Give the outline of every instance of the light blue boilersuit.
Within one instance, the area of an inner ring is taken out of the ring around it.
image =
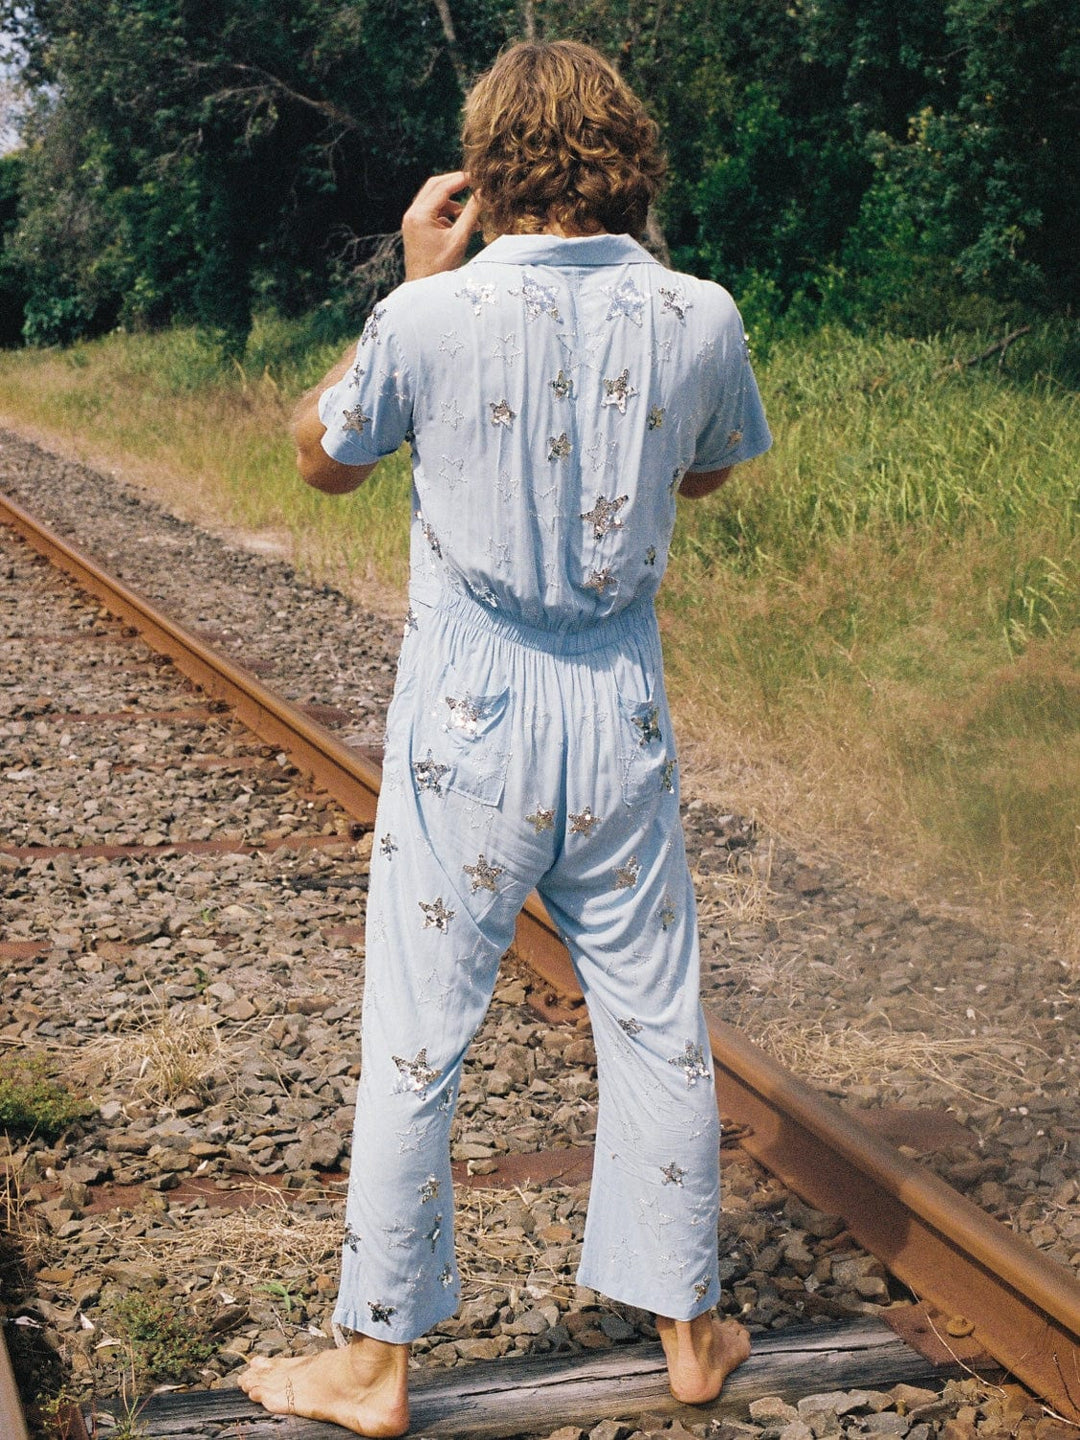
[[[590,1009],[601,1089],[595,1161],[579,1282],[622,1302],[685,1320],[717,1304],[718,1134],[708,1041],[699,1003],[695,906],[679,822],[679,779],[653,602],[667,562],[678,484],[687,469],[714,470],[760,454],[770,442],[738,312],[721,287],[664,269],[627,235],[582,237],[502,236],[461,269],[405,284],[374,309],[357,348],[356,366],[320,399],[326,452],[347,464],[369,463],[411,440],[414,478],[410,608],[388,728],[368,906],[362,1055],[337,1324],[390,1341],[408,1342],[454,1312],[460,1291],[453,1250],[449,1132],[465,1051],[484,1015],[523,900],[536,887],[566,941]]]

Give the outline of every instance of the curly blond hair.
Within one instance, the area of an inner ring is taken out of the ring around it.
[[[482,229],[487,240],[504,233],[537,233],[554,224],[570,235],[607,231],[640,235],[645,229],[648,207],[663,178],[665,166],[658,144],[658,128],[614,68],[593,48],[573,41],[516,44],[506,50],[475,84],[466,101],[463,129],[464,164],[480,203]]]

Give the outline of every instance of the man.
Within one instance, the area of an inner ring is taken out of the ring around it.
[[[467,170],[430,179],[403,220],[407,282],[373,310],[357,348],[301,406],[295,430],[303,478],[330,494],[353,490],[381,457],[412,441],[414,477],[410,610],[388,730],[368,907],[363,1046],[337,1323],[355,1336],[344,1348],[298,1359],[253,1361],[239,1383],[266,1408],[332,1420],[367,1435],[399,1435],[408,1427],[408,1343],[457,1309],[448,1136],[465,1051],[485,1012],[518,909],[535,886],[566,940],[589,1005],[601,1080],[596,1155],[579,1282],[656,1314],[674,1395],[690,1404],[711,1399],[750,1350],[746,1330],[717,1316],[718,1127],[707,1036],[700,1008],[694,903],[679,820],[677,771],[653,603],[666,564],[677,494],[704,497],[770,443],[736,308],[721,287],[665,270],[635,242],[662,174],[654,125],[611,67],[587,46],[520,44],[507,51],[469,95],[463,135]],[[475,228],[493,243],[462,267]]]

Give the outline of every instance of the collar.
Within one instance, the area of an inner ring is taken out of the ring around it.
[[[531,235],[506,234],[498,237],[476,255],[470,263],[487,262],[521,266],[540,264],[558,267],[593,267],[620,264],[660,264],[637,241],[627,234],[608,234],[568,237],[547,234]]]

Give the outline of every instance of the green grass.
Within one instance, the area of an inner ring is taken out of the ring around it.
[[[920,340],[831,329],[775,343],[757,369],[777,444],[708,502],[683,502],[662,608],[673,695],[683,730],[720,769],[736,753],[749,780],[740,791],[729,765],[733,799],[792,831],[813,832],[844,849],[876,848],[884,860],[960,877],[970,888],[1068,906],[1080,882],[1080,325],[1062,321],[1038,326],[999,361],[955,368],[952,359],[976,354],[995,336],[963,335]],[[242,366],[222,363],[212,345],[190,330],[106,338],[65,352],[0,354],[0,413],[79,438],[92,452],[157,471],[161,488],[192,486],[215,519],[288,532],[309,570],[350,579],[354,592],[405,585],[409,474],[401,454],[384,463],[354,498],[331,501],[297,484],[285,425],[294,398],[335,360],[342,347],[319,340],[317,325],[266,319],[256,327]]]
[[[89,1114],[92,1107],[86,1099],[74,1094],[51,1074],[44,1057],[16,1053],[0,1054],[0,1129],[13,1137],[37,1136],[48,1141],[54,1140],[79,1119]]]

